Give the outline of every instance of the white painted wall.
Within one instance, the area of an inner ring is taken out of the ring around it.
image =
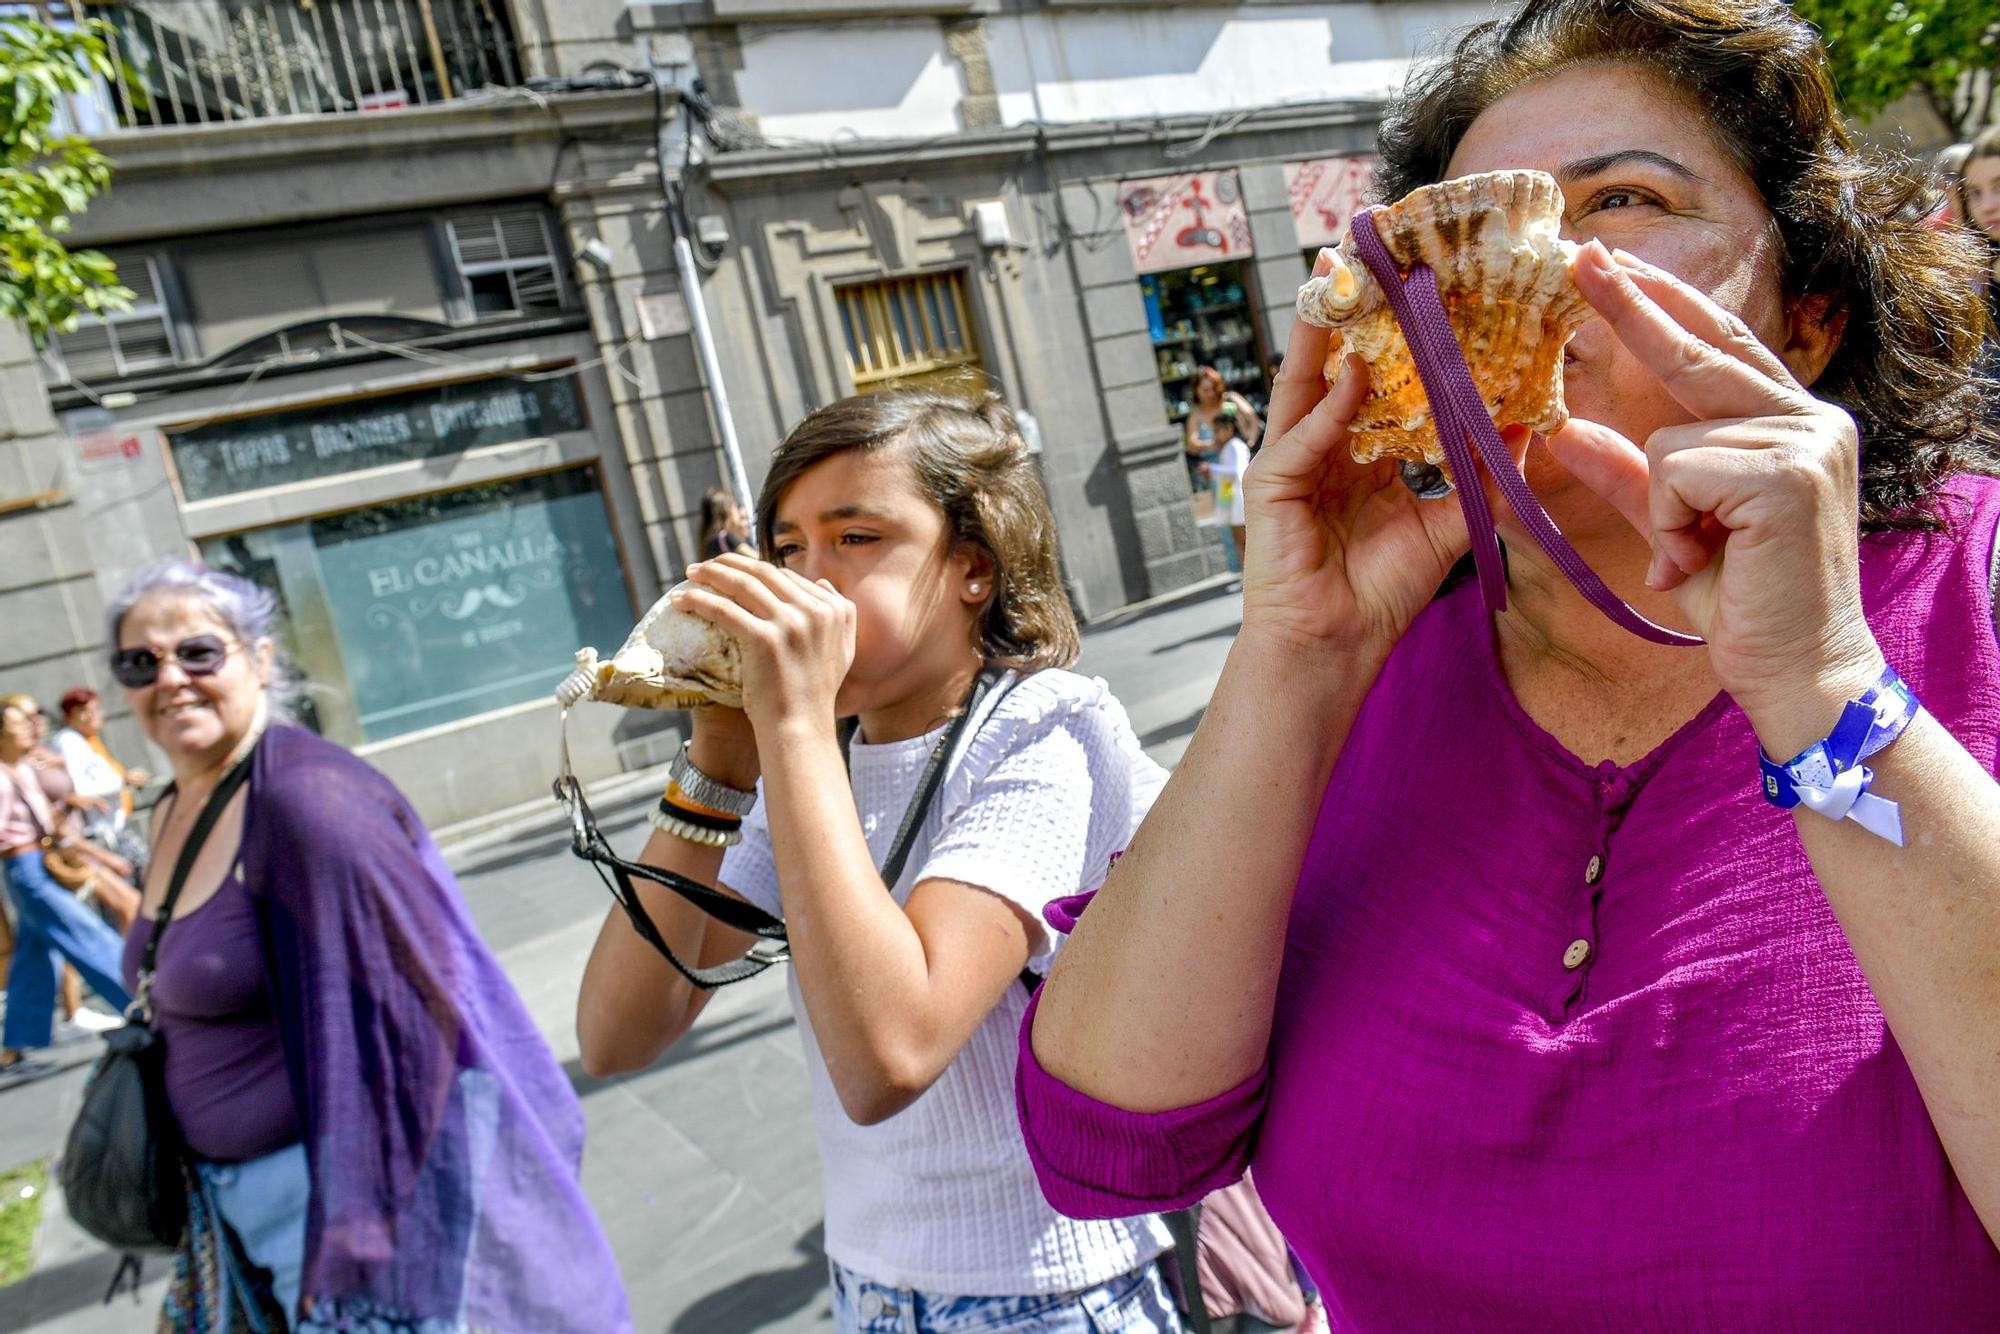
[[[987,19],[988,44],[1003,118],[1009,125],[1037,119],[1060,122],[1222,112],[1283,103],[1387,95],[1400,87],[1413,55],[1435,50],[1450,31],[1489,16],[1492,5],[1463,0],[1424,4],[1334,4],[1202,9],[1128,9],[1020,14]]]
[[[772,138],[828,141],[855,138],[911,138],[953,133],[961,128],[958,107],[965,94],[962,70],[946,53],[942,26],[934,19],[778,27],[743,26],[743,68],[734,76],[743,105],[758,115],[761,132]]]
[[[1282,103],[1386,95],[1400,87],[1413,55],[1438,50],[1449,33],[1495,12],[1487,0],[1433,0],[1429,3],[1356,3],[1035,11],[989,17],[986,22],[990,59],[1004,123],[1063,122],[1225,112]],[[947,54],[940,22],[928,18],[779,26],[743,25],[743,67],[735,77],[740,96],[768,136],[815,141],[933,136],[958,131],[964,72]]]

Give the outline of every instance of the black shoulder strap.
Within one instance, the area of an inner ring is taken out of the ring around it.
[[[250,777],[252,751],[241,758],[217,785],[198,816],[176,861],[165,897],[156,916],[139,972],[142,979],[153,974],[160,943],[169,925],[179,896],[198,856],[224,809]]]
[[[880,870],[884,885],[893,891],[905,868],[917,832],[935,799],[947,771],[956,761],[976,730],[972,725],[985,699],[999,679],[999,672],[986,668],[977,676],[958,716],[932,755],[908,806],[890,851]]]

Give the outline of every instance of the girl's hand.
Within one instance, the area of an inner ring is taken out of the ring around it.
[[[1583,249],[1573,269],[1580,289],[1625,345],[1698,420],[1656,431],[1642,446],[1601,425],[1575,419],[1547,443],[1572,473],[1614,505],[1654,547],[1649,584],[1673,591],[1694,629],[1708,641],[1710,663],[1721,684],[1744,709],[1769,754],[1783,761],[1828,732],[1843,702],[1864,692],[1882,672],[1884,658],[1863,618],[1858,565],[1858,433],[1845,411],[1813,397],[1741,320],[1672,275],[1594,242]]]
[[[855,656],[855,607],[824,580],[816,582],[778,566],[737,552],[691,566],[687,573],[692,587],[682,590],[675,605],[723,629],[737,640],[742,651],[744,714],[760,738],[799,725],[831,732],[835,721],[835,698]]]
[[[1433,596],[1456,560],[1470,548],[1457,498],[1420,502],[1404,484],[1395,461],[1357,464],[1348,453],[1349,424],[1367,394],[1367,368],[1352,356],[1330,390],[1321,375],[1330,331],[1296,319],[1273,392],[1265,447],[1242,477],[1248,531],[1244,583],[1244,635],[1264,634],[1313,649],[1334,645],[1384,656]],[[1512,427],[1502,433],[1518,459],[1527,446],[1528,432]],[[1313,267],[1316,277],[1330,268],[1324,254]],[[1505,504],[1488,488],[1496,513]]]

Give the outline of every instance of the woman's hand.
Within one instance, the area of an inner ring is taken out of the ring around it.
[[[1384,657],[1436,591],[1456,560],[1469,549],[1469,539],[1457,498],[1420,502],[1404,483],[1393,460],[1359,465],[1348,454],[1349,424],[1368,393],[1367,368],[1352,356],[1330,390],[1321,375],[1330,331],[1296,319],[1270,404],[1267,443],[1243,477],[1248,535],[1244,582],[1244,635],[1263,634],[1305,645],[1360,647]],[[1504,435],[1519,459],[1527,433],[1511,427]],[[1313,268],[1317,277],[1330,267],[1324,255]]]
[[[1858,434],[1845,411],[1813,397],[1741,320],[1671,274],[1591,242],[1575,263],[1577,285],[1624,344],[1698,420],[1656,431],[1642,446],[1601,425],[1576,419],[1547,442],[1558,460],[1616,507],[1654,547],[1648,583],[1672,591],[1694,629],[1708,641],[1710,663],[1720,683],[1744,709],[1770,755],[1783,760],[1827,733],[1844,701],[1863,693],[1882,672],[1883,656],[1863,618],[1858,565]]]
[[[744,711],[750,726],[761,739],[798,724],[831,732],[835,719],[835,698],[855,656],[855,607],[826,581],[811,581],[789,570],[737,552],[691,566],[687,573],[692,587],[681,590],[675,605],[727,632],[738,641],[742,652]]]

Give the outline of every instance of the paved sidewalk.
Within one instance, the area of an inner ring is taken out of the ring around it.
[[[830,1330],[821,1244],[820,1183],[801,1048],[779,970],[717,994],[695,1031],[650,1070],[610,1080],[592,1080],[581,1072],[572,1025],[577,980],[609,901],[592,873],[572,859],[560,835],[538,820],[518,838],[466,842],[451,854],[473,914],[580,1092],[590,1128],[583,1183],[618,1253],[639,1330],[694,1334]],[[1241,616],[1234,584],[1217,584],[1117,616],[1086,631],[1082,672],[1105,677],[1123,700],[1148,751],[1169,766],[1178,759],[1201,716]],[[141,1304],[99,1305],[116,1260],[67,1220],[57,1190],[50,1196],[32,1275],[0,1292],[0,1333],[95,1334],[149,1329],[164,1279],[164,1261],[149,1262]],[[81,1068],[0,1094],[0,1167],[55,1151],[75,1111],[84,1072]],[[622,848],[636,844],[650,797],[609,804],[599,812],[606,833]]]

